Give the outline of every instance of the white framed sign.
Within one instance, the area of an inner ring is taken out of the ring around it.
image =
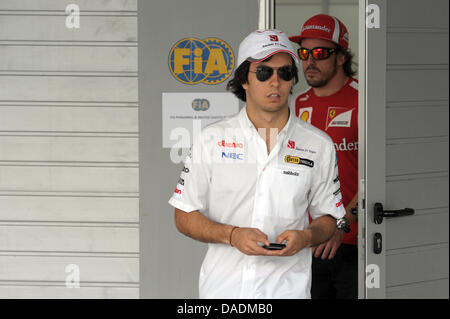
[[[194,133],[207,125],[229,117],[239,112],[239,100],[231,93],[162,93],[162,126],[163,132],[162,136],[163,140],[162,142],[163,148],[170,148],[174,147],[181,148],[189,148],[193,140]]]

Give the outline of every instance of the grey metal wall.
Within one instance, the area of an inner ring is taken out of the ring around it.
[[[137,0],[76,0],[68,2],[57,0],[17,0],[0,2],[0,298],[135,298],[139,296],[138,151],[137,18]],[[81,12],[79,29],[67,29],[65,7],[70,2],[79,5]],[[80,273],[80,288],[66,288],[65,281],[70,274],[65,271],[68,264],[78,265]]]
[[[182,1],[170,0],[147,1],[141,0],[138,7],[139,33],[139,92],[140,110],[139,114],[140,132],[140,204],[141,298],[198,298],[198,276],[206,245],[194,241],[178,233],[173,222],[174,209],[166,203],[172,194],[182,168],[182,164],[173,164],[170,159],[169,150],[162,148],[162,92],[225,92],[226,81],[218,85],[186,85],[179,82],[171,75],[168,65],[168,55],[173,45],[182,38],[195,37],[202,39],[209,37],[217,37],[231,45],[235,55],[240,41],[249,33],[257,28],[258,0],[235,0],[229,1],[213,0],[186,0]]]
[[[416,208],[415,216],[405,218],[389,219],[386,223],[386,297],[391,298],[448,298],[449,292],[448,270],[449,262],[449,204],[448,187],[449,139],[448,52],[449,34],[449,2],[445,0],[422,1],[418,0],[387,0],[387,50],[386,97],[386,209],[396,209],[406,207]]]

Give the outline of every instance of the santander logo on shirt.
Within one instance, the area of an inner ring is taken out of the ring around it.
[[[341,143],[334,143],[337,152],[338,151],[357,151],[358,149],[358,141],[352,142],[347,142],[347,138],[343,138]]]

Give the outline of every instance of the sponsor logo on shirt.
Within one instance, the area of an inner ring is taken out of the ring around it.
[[[307,94],[303,97],[299,98],[300,99],[298,100],[303,102],[308,100],[310,96],[311,95]]]
[[[342,195],[340,189],[340,187],[338,190],[333,193],[334,197],[334,201],[333,202],[336,208],[338,208],[343,204],[342,199]]]
[[[298,176],[299,176],[299,173],[297,172],[287,171],[283,171],[283,174],[287,175]]]
[[[312,107],[309,107],[305,108],[300,108],[299,111],[299,118],[308,123],[311,124],[311,120],[312,112],[313,111]]]
[[[279,41],[279,39],[277,35],[269,35],[270,41]]]
[[[289,140],[288,143],[287,147],[291,149],[295,149],[295,141]]]
[[[182,197],[182,193],[184,188],[184,186],[178,183],[175,190],[174,191],[174,196],[178,198],[181,198]]]
[[[223,151],[221,157],[235,160],[244,160],[243,156],[245,155],[240,153],[227,152],[227,153]]]
[[[337,152],[338,151],[354,151],[358,150],[358,145],[359,145],[357,141],[355,142],[347,142],[346,138],[343,138],[342,142],[340,143],[334,143]]]
[[[326,130],[330,127],[350,127],[351,125],[351,121],[352,113],[354,109],[348,110],[348,108],[336,107],[329,107],[328,109],[326,127],[325,131]]]
[[[217,144],[221,147],[234,148],[242,148],[244,147],[242,143],[236,142],[227,142],[224,140],[222,140]]]
[[[310,167],[314,167],[314,163],[313,161],[308,159],[302,158],[296,156],[292,156],[288,155],[289,156],[285,156],[285,162],[293,164],[304,165]]]
[[[182,170],[184,173],[189,173],[189,170],[185,165]]]
[[[290,149],[295,149],[297,151],[303,152],[307,152],[311,154],[316,154],[317,152],[313,150],[304,148],[302,148],[295,146],[295,141],[289,141],[287,146]],[[292,142],[291,145],[289,142]]]

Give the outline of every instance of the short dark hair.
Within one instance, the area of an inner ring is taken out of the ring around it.
[[[250,66],[250,62],[246,60],[236,69],[234,73],[234,77],[228,82],[226,88],[227,90],[232,92],[236,97],[245,102],[246,100],[246,94],[245,90],[242,86],[243,84],[248,82],[248,75]]]
[[[343,65],[343,70],[346,76],[351,77],[352,77],[358,72],[354,69],[353,68],[353,64],[355,64],[353,61],[354,54],[349,50],[345,50],[339,46],[337,47],[337,51],[343,54],[346,60],[346,61]]]
[[[247,59],[236,69],[234,73],[234,77],[227,83],[226,89],[232,92],[236,97],[245,102],[246,102],[246,94],[245,89],[241,86],[248,82],[248,75],[250,67],[250,63]],[[293,58],[291,57],[294,76],[294,84],[298,83],[298,69]],[[272,57],[271,55],[269,58],[263,61],[264,62],[269,61]],[[292,94],[292,88],[291,91]]]

